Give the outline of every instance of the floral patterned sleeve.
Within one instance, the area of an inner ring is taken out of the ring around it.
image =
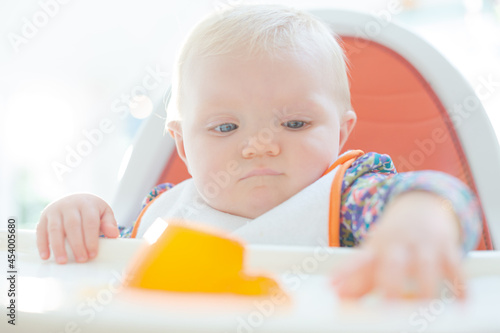
[[[356,246],[361,242],[369,231],[371,225],[375,223],[385,207],[393,198],[405,192],[416,190],[422,190],[432,192],[443,198],[443,204],[451,205],[459,219],[461,224],[462,246],[464,254],[476,248],[482,225],[479,204],[477,199],[467,186],[457,179],[445,173],[436,171],[420,171],[401,173],[397,173],[391,158],[387,155],[372,153],[367,153],[356,160],[346,172],[343,180],[340,217],[340,242],[341,246],[349,247]]]
[[[165,192],[173,187],[174,185],[170,183],[166,183],[155,186],[153,189],[144,199],[142,203],[142,208],[140,209],[143,209],[152,201],[158,196],[164,192]],[[119,226],[120,238],[130,238],[135,224],[135,221],[132,226],[128,227]]]

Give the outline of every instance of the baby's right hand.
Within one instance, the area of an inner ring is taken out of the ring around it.
[[[105,237],[114,238],[119,236],[118,226],[111,208],[104,200],[96,196],[89,194],[75,194],[63,198],[52,203],[46,207],[42,213],[40,220],[37,226],[37,244],[41,259],[47,260],[50,256],[50,247],[58,264],[63,264],[67,262],[67,256],[65,248],[65,239],[66,237],[77,262],[84,262],[95,257],[98,251],[98,242],[101,231]]]

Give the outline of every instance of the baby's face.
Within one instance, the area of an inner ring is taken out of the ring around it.
[[[211,207],[224,212],[248,218],[255,218],[283,202],[318,179],[338,156],[340,146],[346,139],[355,121],[355,116],[352,111],[341,117],[322,66],[306,66],[309,59],[290,55],[284,60],[273,60],[269,58],[245,61],[225,56],[191,60],[191,67],[186,75],[184,99],[180,129],[174,131],[178,150],[186,164],[200,194]]]

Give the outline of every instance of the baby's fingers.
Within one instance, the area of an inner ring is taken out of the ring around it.
[[[457,294],[458,298],[464,299],[466,295],[466,290],[465,277],[461,266],[461,262],[460,253],[457,249],[451,246],[445,250],[446,251],[442,261],[443,267],[443,273],[444,277],[452,283],[453,292]]]
[[[55,214],[47,216],[47,225],[48,239],[53,253],[57,263],[62,264],[67,263],[67,256],[65,248],[65,233],[63,228],[63,224],[62,217],[58,214]]]
[[[335,274],[332,282],[340,298],[357,298],[361,297],[372,290],[374,286],[373,274],[374,260],[373,253],[361,249],[359,252],[351,256],[349,262],[344,266]]]
[[[440,261],[435,253],[431,250],[427,248],[422,248],[415,254],[413,270],[415,273],[415,277],[417,290],[416,291],[418,297],[425,298],[431,298],[436,296],[437,288],[441,282],[442,278],[442,269],[440,266]]]
[[[111,238],[115,238],[119,236],[119,232],[117,222],[112,211],[110,207],[108,205],[101,216],[101,230],[103,233],[105,237]]]
[[[393,247],[383,253],[385,254],[380,256],[375,271],[375,280],[376,286],[386,298],[397,298],[405,296],[405,284],[408,280],[409,270],[409,254],[407,248],[401,246],[397,247]]]
[[[36,233],[37,237],[37,247],[39,251],[40,257],[44,260],[48,259],[50,256],[49,240],[48,236],[47,225],[48,221],[46,215],[44,214],[43,213],[38,224]]]
[[[99,241],[99,237],[100,219],[99,212],[94,209],[91,208],[87,209],[82,209],[81,214],[83,222],[83,232],[84,240],[88,255],[91,260],[97,255],[98,251]]]
[[[77,210],[72,210],[64,213],[64,227],[66,231],[66,235],[69,244],[73,252],[76,261],[81,262],[87,261],[88,257],[83,238],[82,224],[80,212]]]

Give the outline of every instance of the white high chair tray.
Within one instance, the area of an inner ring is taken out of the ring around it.
[[[468,279],[468,297],[464,303],[457,301],[451,284],[444,287],[439,298],[425,301],[385,301],[373,294],[356,301],[339,301],[330,285],[330,273],[353,249],[338,249],[271,246],[247,246],[247,272],[271,271],[291,297],[290,305],[283,305],[281,300],[224,294],[178,293],[124,288],[120,288],[124,270],[129,260],[143,241],[127,239],[101,239],[99,255],[95,260],[84,264],[75,263],[72,259],[65,265],[57,265],[53,258],[43,262],[38,255],[34,232],[22,230],[17,232],[17,273],[16,326],[7,324],[8,316],[2,315],[0,332],[107,332],[246,332],[475,332],[500,332],[500,251],[470,252],[464,263]],[[7,233],[1,230],[0,239],[2,266],[6,275]],[[8,303],[6,278],[1,278],[2,309]]]

